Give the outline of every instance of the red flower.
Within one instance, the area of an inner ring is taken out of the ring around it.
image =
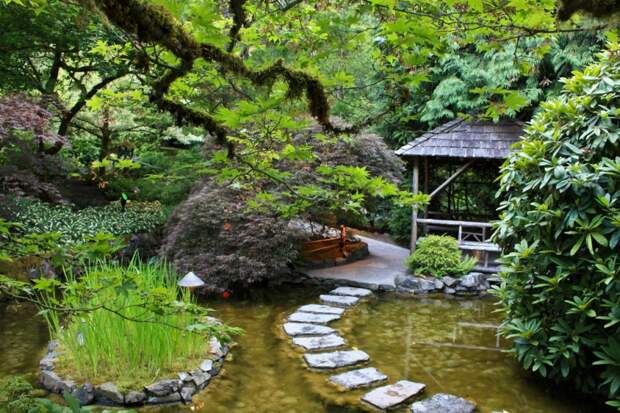
[[[227,299],[233,294],[229,291],[227,290],[222,293],[222,297],[225,299]]]

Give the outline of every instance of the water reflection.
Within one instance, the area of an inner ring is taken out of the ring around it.
[[[386,373],[392,381],[406,379],[426,383],[428,395],[441,391],[452,393],[478,401],[482,413],[505,410],[511,413],[592,413],[601,411],[601,407],[590,407],[568,396],[552,392],[546,383],[539,382],[523,371],[508,354],[498,351],[494,327],[501,318],[491,300],[457,300],[426,298],[403,299],[386,294],[371,299],[347,312],[345,318],[331,325],[339,330],[351,346],[366,351],[371,357],[371,365]],[[209,301],[204,303],[215,310],[215,315],[228,323],[245,329],[246,334],[238,339],[238,346],[234,348],[222,374],[210,384],[206,391],[196,397],[192,407],[175,406],[142,408],[142,412],[165,413],[171,412],[236,413],[345,413],[371,410],[358,402],[364,391],[340,392],[327,382],[328,373],[307,371],[301,357],[302,352],[295,349],[281,331],[282,320],[300,305],[315,302],[322,289],[288,287],[279,291],[258,290],[243,298]],[[43,323],[36,319],[32,307],[0,305],[0,376],[27,372],[34,380],[37,365],[47,341],[47,331]]]

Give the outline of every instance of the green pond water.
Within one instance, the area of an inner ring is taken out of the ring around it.
[[[391,382],[406,379],[427,384],[426,396],[443,391],[476,400],[482,413],[501,411],[513,413],[587,413],[602,412],[603,408],[576,398],[570,390],[557,390],[525,373],[509,355],[499,350],[507,344],[503,341],[498,342],[493,327],[500,319],[492,299],[405,298],[384,294],[368,300],[346,312],[344,318],[329,325],[339,330],[350,346],[367,352],[371,359],[370,364],[388,375]],[[290,287],[279,291],[255,291],[248,297],[205,302],[221,320],[245,329],[245,335],[238,338],[223,371],[203,392],[196,396],[193,406],[146,407],[139,411],[157,413],[185,412],[224,413],[266,413],[277,412],[298,413],[349,412],[372,411],[358,401],[364,391],[340,392],[327,382],[329,373],[308,370],[301,357],[303,353],[295,348],[281,330],[283,319],[301,305],[316,302],[322,289]],[[48,339],[45,326],[22,306],[0,305],[0,377],[11,374],[26,374],[35,381],[38,360],[42,355]],[[396,412],[409,411],[404,407]]]

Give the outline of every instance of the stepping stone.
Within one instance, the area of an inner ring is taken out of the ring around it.
[[[371,295],[372,291],[368,289],[362,288],[351,287],[343,286],[344,287],[339,287],[329,292],[329,294],[334,295],[350,296],[359,297],[363,297]]]
[[[337,351],[333,352],[304,354],[304,358],[309,367],[320,369],[334,369],[358,364],[369,360],[369,356],[365,352],[358,350],[350,350],[348,351]]]
[[[300,336],[316,336],[327,335],[337,331],[330,327],[315,324],[301,323],[288,322],[283,325],[283,328],[286,334],[293,337]]]
[[[335,334],[331,334],[318,337],[297,337],[292,340],[295,345],[302,347],[307,350],[324,350],[337,348],[345,345],[345,340],[341,337]]]
[[[288,317],[288,321],[295,322],[303,323],[322,324],[326,324],[332,321],[340,319],[341,317],[340,315],[330,314],[317,314],[302,312],[297,312],[292,314]]]
[[[305,305],[301,307],[296,311],[301,312],[314,313],[325,314],[331,314],[342,315],[345,310],[341,308],[331,306],[315,304],[308,304],[310,305]]]
[[[339,307],[347,307],[351,306],[355,304],[359,301],[359,297],[348,296],[328,295],[320,295],[320,299],[323,303]]]
[[[423,392],[426,386],[425,384],[417,383],[405,380],[402,380],[393,384],[380,387],[369,392],[362,397],[362,400],[380,409],[385,410],[399,405],[405,402],[409,399]]]
[[[350,371],[329,377],[329,381],[348,390],[371,386],[387,380],[388,377],[373,367],[364,368]]]
[[[472,413],[476,411],[476,404],[466,399],[452,395],[443,393],[437,393],[429,399],[413,403],[411,407],[411,413]]]

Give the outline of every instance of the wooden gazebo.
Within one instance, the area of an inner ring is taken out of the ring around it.
[[[443,192],[450,189],[458,177],[475,165],[481,168],[488,167],[496,178],[501,161],[508,156],[512,144],[518,141],[523,132],[522,123],[514,121],[503,121],[496,123],[481,121],[469,121],[458,119],[442,125],[418,137],[397,150],[396,154],[408,160],[412,167],[412,187],[414,194],[420,191],[420,170],[423,169],[423,191],[431,196],[431,203]],[[424,235],[430,231],[453,234],[458,241],[460,248],[466,252],[477,256],[480,260],[478,269],[492,271],[496,269],[490,267],[489,256],[499,251],[498,247],[489,241],[491,224],[488,220],[473,220],[445,219],[445,213],[438,218],[429,216],[429,211],[427,206],[423,212],[423,216],[419,218],[419,212],[415,207],[412,214],[411,251],[415,250],[418,237],[418,225],[422,225]],[[429,178],[433,178],[433,168],[428,167],[431,161],[434,165],[449,165],[450,175],[431,190],[429,186]]]

